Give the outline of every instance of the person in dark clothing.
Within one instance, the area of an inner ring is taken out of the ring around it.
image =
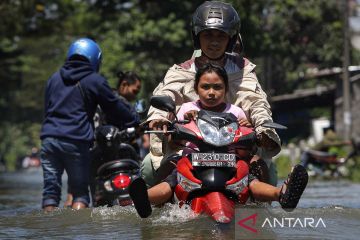
[[[69,184],[73,196],[72,209],[78,209],[88,207],[90,199],[88,189],[90,157],[90,148],[94,140],[94,134],[93,117],[98,104],[119,129],[139,125],[139,118],[135,110],[124,103],[114,95],[105,78],[98,74],[101,61],[101,49],[93,40],[86,38],[81,38],[72,43],[68,51],[65,64],[55,73],[48,80],[45,93],[45,115],[40,136],[42,143],[40,154],[44,177],[44,183],[42,207],[45,211],[50,211],[59,206],[61,195],[61,177],[65,169],[67,173]]]

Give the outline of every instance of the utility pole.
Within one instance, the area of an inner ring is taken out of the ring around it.
[[[351,136],[351,120],[350,97],[350,90],[349,69],[350,61],[349,56],[350,58],[349,49],[349,41],[350,37],[349,30],[349,9],[348,0],[344,0],[346,1],[343,1],[344,5],[344,14],[343,19],[344,29],[344,33],[343,66],[343,76],[342,74],[343,82],[343,116],[344,136],[344,140],[350,140]]]

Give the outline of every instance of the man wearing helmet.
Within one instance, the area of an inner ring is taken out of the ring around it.
[[[93,118],[98,103],[111,118],[112,123],[120,128],[129,127],[139,124],[139,119],[135,111],[125,104],[114,95],[105,78],[98,74],[101,61],[101,49],[93,40],[86,38],[81,38],[72,43],[68,51],[65,64],[55,73],[48,80],[45,93],[45,117],[42,127],[40,137],[42,141],[40,156],[43,169],[44,181],[42,208],[46,211],[50,211],[59,206],[61,194],[61,178],[64,168],[68,175],[69,185],[73,196],[72,209],[86,208],[89,204],[89,195],[88,190],[90,155],[89,149],[94,139]]]
[[[176,64],[169,69],[163,81],[154,90],[153,95],[169,95],[175,102],[178,110],[182,104],[191,101],[197,100],[198,97],[193,88],[196,70],[204,64],[210,62],[223,66],[226,70],[229,78],[229,91],[226,97],[226,101],[238,106],[244,110],[248,119],[256,129],[262,147],[258,153],[262,157],[266,159],[270,159],[280,151],[280,139],[273,129],[265,128],[261,126],[264,122],[272,121],[270,107],[267,98],[258,81],[254,71],[255,65],[248,60],[239,56],[238,54],[232,54],[237,41],[241,51],[243,47],[239,32],[240,26],[240,19],[235,9],[229,4],[216,1],[207,1],[198,7],[195,12],[192,19],[192,35],[195,50],[201,49],[201,55],[191,59],[179,65]],[[142,175],[148,185],[153,186],[163,179],[157,179],[158,172],[157,172],[164,154],[165,154],[165,160],[167,155],[172,152],[170,147],[166,142],[162,135],[151,134],[150,142],[151,142],[150,152],[143,161],[142,166]],[[168,121],[166,112],[150,107],[148,116],[149,127],[155,130],[161,130],[166,131]]]

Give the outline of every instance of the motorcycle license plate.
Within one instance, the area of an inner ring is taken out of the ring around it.
[[[236,159],[235,154],[223,153],[192,153],[192,165],[198,167],[236,167]]]

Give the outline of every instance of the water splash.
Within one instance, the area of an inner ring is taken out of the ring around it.
[[[159,209],[159,210],[156,214],[157,217],[154,216],[153,223],[157,224],[170,223],[177,223],[186,222],[191,220],[199,216],[198,214],[194,213],[188,205],[184,205],[180,208],[177,204],[165,204],[165,206]]]
[[[117,206],[109,207],[104,206],[100,207],[97,207],[92,209],[91,213],[91,217],[94,218],[108,219],[121,218],[125,218],[130,216],[134,216],[134,218],[137,214],[136,211],[133,206],[127,206],[125,207],[121,206]]]
[[[153,212],[151,216],[146,219],[142,219],[138,216],[134,207],[132,206],[128,206],[124,207],[120,206],[106,207],[107,206],[93,208],[91,211],[91,218],[96,219],[115,219],[119,220],[122,219],[126,219],[126,221],[131,221],[142,222],[144,221],[155,224],[160,224],[177,223],[189,221],[197,217],[198,215],[194,213],[188,205],[184,205],[181,209],[178,205],[169,203],[160,208],[153,207]]]

